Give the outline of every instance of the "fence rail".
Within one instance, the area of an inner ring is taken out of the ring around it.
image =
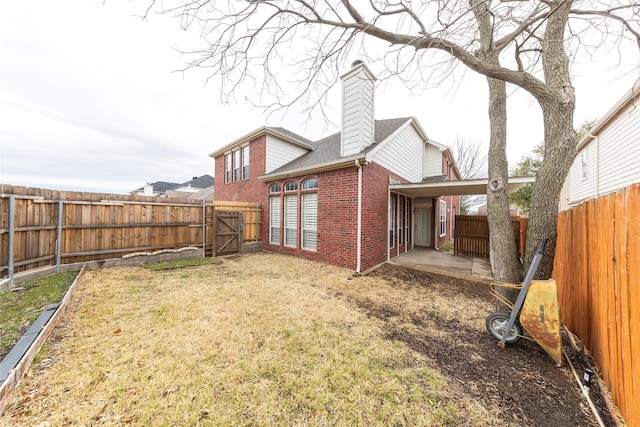
[[[215,210],[228,210],[243,211],[245,219],[243,239],[247,241],[258,241],[260,234],[260,207],[254,203],[224,202],[207,203],[200,200],[155,198],[149,197],[60,191],[11,186],[0,184],[0,280],[4,277],[12,279],[16,273],[55,265],[58,272],[61,265],[109,259],[143,251],[155,251],[188,247],[201,248],[207,256],[214,252],[212,230],[213,219]]]
[[[562,321],[568,328],[579,336],[589,350],[601,371],[603,377],[628,426],[640,426],[640,364],[640,242],[640,185],[636,184],[619,192],[596,199],[587,201],[568,211],[560,212],[558,219],[558,235],[554,265],[553,277],[558,284],[560,310]]]

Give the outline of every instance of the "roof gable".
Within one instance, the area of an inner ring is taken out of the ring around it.
[[[226,153],[243,145],[247,144],[251,141],[261,136],[270,134],[279,138],[287,142],[310,150],[314,149],[313,143],[309,140],[291,131],[281,127],[271,127],[263,126],[239,138],[217,150],[208,155],[214,158],[222,154]]]
[[[338,132],[313,143],[315,149],[299,157],[266,175],[265,178],[293,171],[301,171],[301,173],[308,169],[313,169],[318,166],[330,164],[333,162],[339,163],[340,159],[349,159],[354,156],[341,157],[340,152],[340,142],[341,134]],[[397,119],[375,120],[374,139],[373,143],[364,150],[362,154],[365,154],[375,148],[389,138],[394,132],[412,118],[395,118]]]

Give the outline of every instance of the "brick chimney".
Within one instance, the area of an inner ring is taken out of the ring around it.
[[[374,133],[374,104],[375,78],[372,73],[361,60],[357,60],[352,63],[352,69],[341,77],[343,90],[342,113],[341,152],[341,156],[348,156],[360,153],[368,146],[373,143]]]

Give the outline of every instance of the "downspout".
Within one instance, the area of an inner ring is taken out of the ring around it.
[[[360,273],[361,267],[361,250],[362,218],[362,166],[357,158],[354,163],[358,170],[358,193],[357,216],[357,256],[356,273]]]

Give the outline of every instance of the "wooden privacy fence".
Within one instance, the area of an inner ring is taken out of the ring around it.
[[[214,209],[245,211],[245,221],[254,221],[249,227],[245,224],[243,237],[252,241],[259,239],[259,207],[254,203],[235,202],[231,205],[224,202],[208,203],[200,200],[159,198],[91,193],[67,192],[0,185],[0,279],[7,277],[11,280],[14,274],[44,267],[55,266],[58,272],[61,265],[118,258],[128,254],[191,247],[201,248],[205,256],[214,253],[212,229]]]
[[[489,229],[487,216],[483,216],[455,215],[454,242],[454,253],[460,255],[489,258]],[[518,256],[522,258],[526,245],[526,233],[528,218],[512,217],[512,223]]]
[[[558,236],[555,256],[553,276],[558,285],[561,318],[563,323],[581,338],[601,370],[602,376],[622,414],[628,426],[640,426],[640,331],[640,184],[636,184],[621,191],[600,198],[587,201],[568,211],[560,212],[558,219]]]

